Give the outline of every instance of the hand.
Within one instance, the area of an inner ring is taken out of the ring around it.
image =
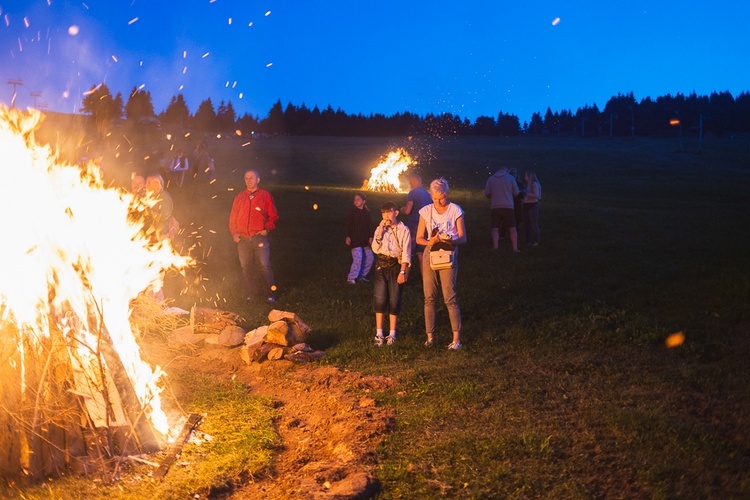
[[[235,243],[239,243],[240,241],[240,235],[236,234],[238,235],[233,235],[233,240]]]
[[[349,246],[351,245],[351,239],[350,237],[346,237],[345,242],[346,245]]]
[[[258,234],[264,236],[268,235],[268,230],[264,230],[266,229],[259,231]]]

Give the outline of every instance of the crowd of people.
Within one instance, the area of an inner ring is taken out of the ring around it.
[[[448,312],[452,336],[447,348],[454,351],[462,348],[462,322],[457,290],[459,247],[468,241],[463,208],[451,201],[449,183],[443,178],[434,179],[426,190],[418,173],[409,175],[410,190],[403,208],[390,200],[380,206],[381,221],[374,227],[365,193],[356,193],[347,219],[344,243],[351,250],[352,261],[346,280],[349,285],[366,282],[372,271],[376,346],[392,345],[397,341],[398,318],[400,313],[404,288],[415,266],[421,278],[424,298],[425,347],[431,347],[435,343],[437,302],[441,296]],[[229,216],[229,230],[235,244],[244,282],[247,301],[257,301],[259,297],[270,303],[275,303],[277,289],[271,262],[270,232],[276,228],[279,216],[273,197],[270,192],[260,187],[261,178],[257,170],[249,169],[244,173],[245,188],[234,197]],[[524,224],[527,247],[539,246],[539,203],[541,199],[541,186],[534,171],[526,171],[522,183],[514,170],[502,167],[487,180],[484,193],[490,201],[491,245],[497,251],[505,234],[509,236],[513,252],[518,253],[518,225]],[[159,201],[154,207],[154,225],[158,238],[173,237],[174,233],[171,198],[164,188],[163,178],[158,174],[145,178],[134,176],[131,184],[135,195],[148,191]],[[399,215],[406,215],[405,222],[398,221]],[[386,315],[388,319],[386,336]]]

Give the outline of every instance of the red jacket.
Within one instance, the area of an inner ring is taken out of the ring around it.
[[[275,229],[279,216],[271,194],[266,190],[259,188],[252,194],[246,189],[235,196],[229,220],[229,228],[232,235],[238,235],[242,238],[248,238],[265,229],[269,231]]]

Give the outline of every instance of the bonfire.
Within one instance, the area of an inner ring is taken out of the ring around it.
[[[144,225],[142,214],[145,205],[123,190],[105,187],[101,171],[94,164],[72,165],[60,162],[50,148],[35,143],[34,132],[42,117],[38,112],[26,112],[0,107],[0,152],[3,180],[0,184],[0,208],[4,236],[0,251],[0,381],[0,476],[38,478],[74,470],[87,471],[93,463],[130,453],[153,452],[165,446],[182,426],[182,413],[169,414],[162,405],[165,372],[143,361],[130,316],[133,300],[148,288],[159,289],[164,270],[185,268],[191,261],[175,252],[168,239],[154,242]]]
[[[372,169],[370,179],[364,182],[363,188],[372,191],[396,193],[403,193],[407,191],[402,185],[399,177],[416,162],[402,148],[388,153],[385,159]]]

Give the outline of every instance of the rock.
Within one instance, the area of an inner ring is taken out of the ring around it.
[[[294,345],[292,348],[295,351],[308,352],[312,352],[313,350],[308,344],[304,343],[299,343]]]
[[[198,334],[194,333],[193,328],[189,325],[174,330],[173,332],[168,335],[167,340],[169,346],[176,347],[183,347],[193,349],[202,347],[206,336],[205,334]]]
[[[298,363],[315,361],[325,356],[325,353],[321,351],[314,351],[308,352],[300,351],[296,351],[293,349],[284,355],[284,359]]]
[[[229,325],[224,328],[218,336],[218,343],[226,347],[236,347],[244,344],[246,331],[243,328],[235,325]]]
[[[377,491],[377,484],[374,479],[370,474],[363,472],[356,472],[349,475],[337,482],[331,485],[330,489],[326,490],[326,498],[346,499],[355,498],[369,498],[375,495]]]
[[[220,344],[218,339],[219,335],[217,334],[207,334],[209,335],[204,335],[204,347],[207,348],[216,348],[221,347],[221,344]]]

